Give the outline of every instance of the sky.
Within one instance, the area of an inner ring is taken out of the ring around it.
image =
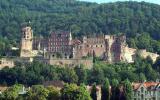
[[[138,2],[143,1],[157,4],[160,4],[160,0],[78,0],[81,1],[87,1],[91,2],[104,3],[110,2],[123,1],[140,1]]]

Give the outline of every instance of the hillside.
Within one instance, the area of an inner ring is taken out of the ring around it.
[[[112,34],[125,33],[129,39],[127,41],[130,47],[142,49],[146,48],[148,51],[160,53],[160,42],[156,41],[160,39],[160,7],[159,5],[142,2],[141,3],[135,2],[121,2],[102,4],[91,3],[83,2],[72,0],[22,0],[6,0],[0,0],[0,36],[1,41],[0,43],[1,49],[8,47],[8,44],[16,45],[19,41],[21,28],[25,23],[30,21],[35,35],[39,35],[40,34],[46,36],[52,31],[57,30],[71,30],[74,36],[90,35],[94,36],[97,34],[101,34],[103,33],[108,34]],[[6,37],[2,39],[1,37]]]

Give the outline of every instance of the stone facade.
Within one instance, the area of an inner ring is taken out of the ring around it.
[[[29,57],[33,56],[32,51],[33,37],[33,32],[31,28],[32,27],[26,27],[22,29],[22,35],[21,42],[20,47],[21,45],[20,50],[20,57]]]
[[[14,61],[12,59],[6,58],[1,58],[0,61],[0,70],[4,68],[5,67],[13,68],[14,66]]]
[[[72,39],[71,33],[70,32],[66,32],[60,31],[58,32],[52,32],[51,35],[48,40],[49,40],[48,42],[48,46],[47,51],[54,57],[57,53],[61,55],[62,58],[72,58],[73,52],[71,43]]]
[[[48,58],[49,59],[45,58],[38,58],[35,60],[42,62],[46,64],[55,65],[63,67],[71,67],[80,66],[82,63],[84,65],[86,69],[91,69],[93,66],[93,59],[62,59]]]
[[[145,50],[139,50],[139,53],[141,57],[146,58],[149,56],[149,58],[150,56],[153,61],[154,62],[158,59],[156,58],[160,56],[159,55],[155,53],[148,52],[144,49]]]
[[[52,32],[50,36],[46,38],[34,38],[33,41],[33,48],[34,50],[43,51],[45,50],[46,53],[55,58],[57,58],[56,55],[62,56],[58,58],[72,58],[73,54],[73,50],[71,49],[73,49],[72,42],[72,37],[70,32],[58,31],[56,32]]]
[[[125,50],[124,57],[126,58],[123,60],[129,63],[133,63],[135,59],[135,55],[137,51],[137,50],[133,48],[129,48],[127,45],[124,49]]]
[[[105,39],[106,49],[106,56],[105,56],[107,61],[112,63],[113,62],[117,62],[124,61],[125,60],[124,51],[125,53],[124,49],[126,46],[126,37],[123,35],[118,36],[110,35],[105,35]]]
[[[87,56],[94,56],[99,57],[106,61],[110,63],[124,61],[128,61],[126,57],[130,56],[130,60],[132,60],[131,54],[129,55],[128,55],[129,53],[126,48],[129,47],[126,44],[126,37],[123,35],[119,36],[111,35],[107,35],[103,36],[94,38],[89,38],[85,37],[83,38],[82,43],[79,44],[74,46],[73,53],[74,51],[74,57],[77,58],[81,58]]]
[[[105,42],[102,36],[102,39],[101,37],[99,38],[91,38],[83,37],[82,43],[77,45],[74,45],[74,52],[73,50],[74,54],[75,59],[76,58],[80,58],[88,56],[93,56],[95,55],[97,57],[103,57],[103,56],[105,52],[105,47],[106,49],[105,44]]]
[[[87,38],[88,37],[83,37],[83,39],[72,39],[72,36],[70,32],[59,31],[57,32],[52,32],[50,36],[46,38],[33,38],[33,33],[31,27],[26,27],[22,29],[21,49],[20,57],[26,57],[43,56],[45,60],[47,58],[62,59],[80,59],[88,57],[98,57],[105,61],[110,63],[121,62],[133,63],[134,61],[135,56],[138,51],[140,51],[141,56],[144,58],[147,58],[145,57],[150,56],[154,62],[157,58],[160,55],[153,53],[148,52],[145,50],[138,50],[131,48],[128,47],[126,43],[126,36],[124,35],[105,35],[97,37],[93,37]]]

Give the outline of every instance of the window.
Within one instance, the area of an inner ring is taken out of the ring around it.
[[[140,96],[140,91],[138,91],[138,96]]]
[[[141,92],[144,92],[144,88],[142,86],[141,88]]]
[[[147,91],[145,91],[145,95],[147,95]]]
[[[136,96],[136,94],[138,93],[134,92],[134,96]]]
[[[141,96],[141,99],[144,99],[143,93]]]

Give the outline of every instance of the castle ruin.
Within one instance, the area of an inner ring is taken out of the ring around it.
[[[71,32],[66,32],[62,31],[54,32],[51,33],[50,37],[46,38],[33,38],[33,32],[31,28],[32,27],[26,27],[22,29],[21,48],[20,57],[32,57],[37,56],[38,53],[41,52],[41,57],[46,60],[47,59],[49,60],[50,64],[54,64],[54,62],[58,63],[57,59],[59,60],[59,64],[63,63],[61,59],[70,59],[64,62],[64,66],[66,62],[69,64],[69,61],[72,66],[73,64],[71,63],[75,62],[75,58],[77,60],[82,60],[82,61],[76,61],[83,63],[82,59],[87,57],[89,58],[98,57],[104,61],[108,62],[109,63],[122,62],[133,63],[137,50],[132,48],[129,48],[127,44],[126,43],[126,36],[124,35],[105,35],[97,37],[93,37],[87,38],[89,37],[84,37],[81,39],[72,39],[72,37]],[[140,55],[145,58],[150,55],[153,59],[154,62],[159,55],[153,53],[145,52],[143,51],[145,50],[141,50],[143,55]],[[57,61],[52,61],[55,60]]]

